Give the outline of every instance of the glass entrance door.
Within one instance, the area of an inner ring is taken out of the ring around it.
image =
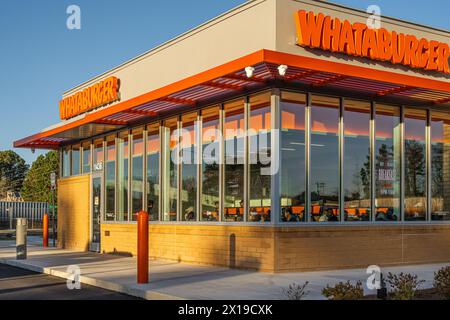
[[[101,223],[102,203],[103,203],[102,198],[102,179],[101,175],[97,176],[94,175],[92,179],[92,201],[91,228],[91,232],[90,251],[96,252],[100,252],[101,227]]]

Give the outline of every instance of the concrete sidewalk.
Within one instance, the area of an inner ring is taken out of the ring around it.
[[[81,282],[90,285],[146,299],[165,300],[183,299],[206,300],[275,300],[286,299],[282,290],[294,282],[300,284],[309,281],[307,299],[316,300],[324,299],[321,295],[321,291],[326,285],[349,280],[353,281],[362,280],[364,284],[367,277],[364,269],[278,274],[270,274],[207,266],[192,265],[168,261],[159,261],[152,260],[150,264],[150,285],[136,285],[136,262],[135,258],[79,252],[56,249],[43,249],[39,247],[37,241],[30,241],[27,261],[16,261],[14,243],[10,241],[0,241],[0,263],[6,264],[63,278],[68,278],[67,267],[71,265],[78,265],[82,271]],[[426,281],[421,288],[431,288],[435,271],[445,264],[434,264],[384,268],[383,272],[392,272],[396,273],[405,272],[416,274],[422,279]],[[366,288],[366,294],[374,294]]]

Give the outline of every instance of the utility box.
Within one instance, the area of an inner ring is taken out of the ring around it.
[[[19,260],[26,260],[27,258],[27,219],[23,218],[19,218],[18,220],[17,218],[16,235],[16,259]]]

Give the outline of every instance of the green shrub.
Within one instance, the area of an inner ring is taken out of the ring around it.
[[[437,290],[441,296],[448,300],[450,300],[450,266],[448,266],[440,269],[439,271],[435,272],[434,279],[434,286]]]
[[[305,291],[306,287],[308,286],[309,282],[305,282],[303,285],[299,285],[295,283],[291,284],[288,289],[283,289],[283,293],[287,298],[289,300],[301,300],[310,292]]]
[[[399,275],[395,275],[391,273],[389,273],[387,278],[387,282],[390,287],[389,295],[390,299],[395,300],[412,300],[415,296],[417,290],[421,283],[425,281],[419,281],[417,275],[401,273]]]
[[[364,292],[361,280],[354,285],[349,281],[346,282],[341,282],[337,284],[333,287],[328,286],[322,290],[322,295],[330,300],[361,300],[364,296]]]

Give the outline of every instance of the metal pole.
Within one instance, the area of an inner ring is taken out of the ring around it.
[[[53,247],[56,247],[56,238],[55,221],[55,204],[54,197],[55,199],[54,188],[52,191],[52,233],[53,243]]]
[[[19,218],[17,219],[16,232],[16,259],[19,260],[26,260],[27,258],[27,219],[23,218]]]

